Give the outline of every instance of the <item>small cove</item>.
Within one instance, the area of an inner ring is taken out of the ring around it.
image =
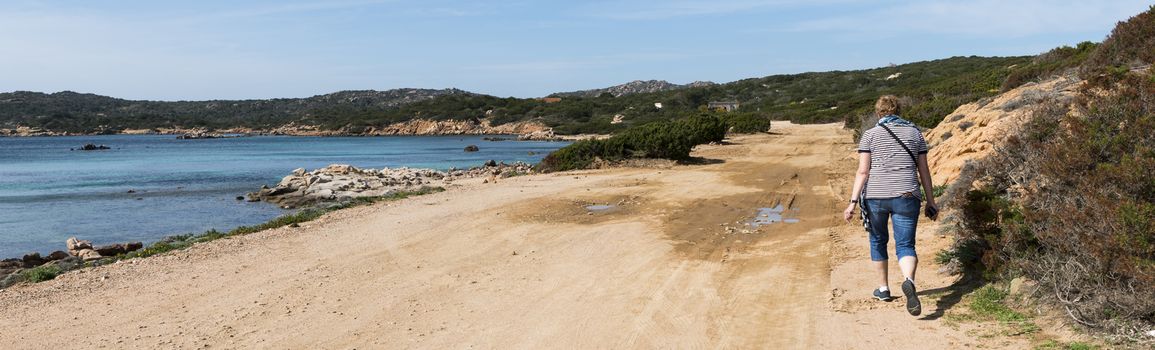
[[[482,139],[487,136],[303,137],[273,136],[191,140],[179,140],[173,135],[104,135],[24,138],[0,138],[0,258],[15,257],[33,251],[44,253],[64,249],[64,239],[74,236],[101,244],[135,241],[152,242],[169,235],[202,232],[209,229],[228,230],[239,226],[263,223],[287,212],[269,204],[237,201],[236,196],[276,183],[296,168],[314,169],[333,164],[349,164],[363,168],[402,167],[444,169],[479,166],[488,160],[536,163],[546,154],[569,143],[561,142],[490,142]],[[110,146],[110,150],[72,151],[88,143]],[[478,145],[480,152],[463,152],[467,145]]]

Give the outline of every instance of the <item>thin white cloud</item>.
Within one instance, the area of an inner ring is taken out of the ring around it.
[[[171,20],[175,20],[189,23],[263,17],[286,14],[342,10],[360,8],[390,3],[395,3],[400,0],[354,0],[352,1],[318,1],[289,3],[245,8],[185,16]]]
[[[477,65],[464,68],[468,70],[503,72],[556,72],[586,70],[633,64],[659,62],[674,61],[696,57],[695,55],[671,53],[634,53],[628,54],[592,56],[583,58],[550,60],[527,61],[521,62],[490,64]]]
[[[934,1],[913,1],[884,8],[870,12],[836,16],[802,21],[784,26],[784,31],[805,32],[829,32],[855,34],[864,36],[877,35],[893,35],[901,33],[929,33],[977,36],[1021,37],[1034,35],[1058,33],[1071,33],[1098,30],[1134,14],[1141,12],[1149,6],[1145,1],[1134,0],[1105,2],[1024,0],[1020,1],[984,0],[962,2],[938,0]]]
[[[408,10],[403,13],[410,16],[435,17],[469,17],[489,15],[495,14],[496,12],[490,9],[472,8],[461,8],[438,7],[434,8],[417,8]]]
[[[646,1],[623,1],[599,2],[593,5],[594,9],[589,11],[589,16],[597,18],[628,21],[639,20],[660,20],[684,17],[700,16],[721,15],[768,9],[804,6],[814,6],[824,4],[854,2],[852,0],[714,0],[679,0],[658,2]]]

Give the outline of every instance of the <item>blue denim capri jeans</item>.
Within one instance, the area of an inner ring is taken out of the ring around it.
[[[916,228],[921,206],[921,199],[912,195],[885,199],[866,199],[865,203],[869,209],[869,218],[871,228],[869,234],[871,261],[888,261],[887,249],[889,238],[888,219],[893,219],[893,234],[895,242],[895,251],[898,259],[908,256],[917,257],[915,249]]]

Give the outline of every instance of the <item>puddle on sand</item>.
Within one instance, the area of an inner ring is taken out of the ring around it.
[[[599,211],[604,211],[609,210],[615,208],[615,206],[611,205],[589,205],[585,207],[586,209],[592,212]]]
[[[794,216],[798,214],[798,209],[786,209],[784,205],[780,204],[772,208],[759,208],[756,215],[749,224],[751,226],[756,228],[762,226],[780,222],[793,224],[794,223],[799,223],[801,219],[785,217],[783,216]]]

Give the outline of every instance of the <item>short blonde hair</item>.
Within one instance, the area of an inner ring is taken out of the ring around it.
[[[876,114],[877,116],[898,115],[901,113],[901,108],[898,97],[894,95],[884,95],[878,99],[875,105]]]

